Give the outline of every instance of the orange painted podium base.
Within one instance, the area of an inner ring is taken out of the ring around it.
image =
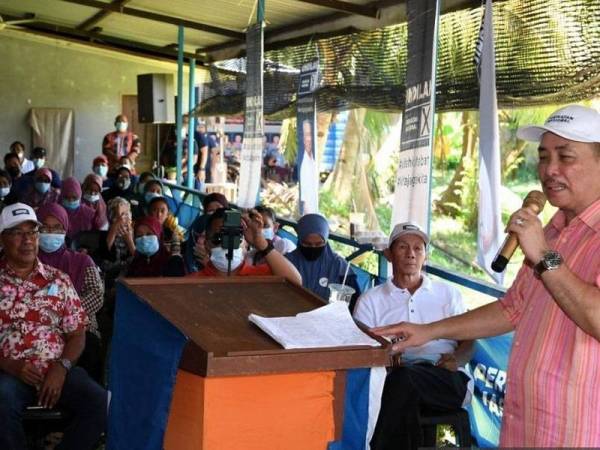
[[[338,404],[342,396],[335,393],[342,392],[343,373],[331,371],[250,376],[211,377],[205,378],[179,369],[177,376],[164,443],[165,450],[326,450],[328,442],[336,440],[336,424],[341,422],[339,415],[342,407]]]

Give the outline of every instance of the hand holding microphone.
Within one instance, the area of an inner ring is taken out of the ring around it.
[[[511,257],[519,244],[518,238],[516,233],[510,231],[491,266],[494,271],[499,272],[504,271]],[[535,216],[541,212],[546,202],[546,197],[542,192],[534,190],[529,193],[524,199],[522,208],[529,211],[526,212]],[[518,216],[513,222],[518,226],[522,226],[525,224],[525,220]],[[508,227],[511,228],[510,221]]]

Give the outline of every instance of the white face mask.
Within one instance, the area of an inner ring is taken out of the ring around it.
[[[220,247],[216,247],[211,250],[210,260],[217,269],[222,272],[227,272],[228,268],[227,250]],[[244,250],[240,247],[233,251],[233,254],[231,262],[231,271],[235,270],[243,263],[244,257]]]
[[[9,193],[11,188],[9,187],[4,187],[0,188],[0,198],[2,198],[6,197]]]
[[[127,131],[128,127],[128,123],[126,122],[122,122],[118,121],[120,122],[116,122],[116,130],[119,132],[123,132]]]

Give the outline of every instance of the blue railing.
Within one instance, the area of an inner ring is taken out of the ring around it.
[[[180,225],[187,229],[202,209],[202,200],[206,194],[196,190],[179,185],[166,184],[172,192],[165,194],[172,199],[172,209],[179,220]],[[428,273],[486,295],[496,298],[502,297],[507,290],[501,286],[480,280],[470,276],[453,272],[440,266],[428,263],[425,268]],[[386,279],[388,275],[388,263],[382,252],[373,248],[372,244],[361,244],[347,236],[331,232],[329,239],[354,249],[345,259],[350,261],[368,252],[374,252],[378,258],[378,273],[371,276],[380,280]],[[295,230],[296,224],[294,220],[278,217],[277,221],[284,227],[288,227]]]

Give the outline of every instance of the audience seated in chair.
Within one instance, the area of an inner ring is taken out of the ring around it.
[[[291,263],[284,258],[264,237],[262,233],[263,226],[262,217],[256,210],[250,210],[250,212],[242,215],[243,238],[239,247],[234,250],[230,266],[230,275],[235,276],[270,275],[280,276],[299,286],[302,282],[301,276]],[[222,246],[223,242],[222,232],[227,210],[221,207],[208,217],[207,221],[206,236],[200,240],[205,244],[206,265],[202,270],[191,275],[194,276],[228,276],[229,262],[227,256],[228,250]],[[265,261],[264,264],[253,266],[245,262],[249,244],[260,252]]]
[[[47,157],[47,150],[42,147],[35,147],[32,151],[32,159],[35,169],[27,173],[20,177],[14,187],[13,192],[17,196],[16,200],[21,201],[21,196],[34,186],[36,171],[42,168],[45,168],[49,170],[51,174],[50,181],[51,185],[51,189],[59,193],[62,186],[61,176],[54,170],[47,166],[46,155]]]
[[[100,343],[100,335],[96,315],[103,305],[104,297],[104,283],[98,268],[90,256],[84,253],[74,251],[67,248],[65,242],[65,235],[69,225],[69,221],[67,213],[62,206],[55,204],[49,204],[41,207],[37,212],[38,219],[41,223],[39,241],[39,258],[41,262],[56,268],[67,274],[70,278],[89,318],[89,323],[86,330],[86,344],[85,349],[79,361],[80,366],[84,367],[96,381],[102,380],[102,371],[103,353]]]
[[[51,183],[52,175],[49,169],[45,168],[41,168],[36,170],[35,169],[33,183],[29,185],[20,197],[22,202],[27,204],[36,210],[41,206],[46,204],[58,202],[59,192],[51,188]]]
[[[135,185],[130,168],[122,166],[116,170],[114,179],[112,185],[109,189],[103,191],[102,195],[106,203],[117,196],[125,199],[129,201],[133,204],[135,199]],[[136,200],[134,204],[138,204]]]
[[[416,449],[423,445],[423,436],[419,421],[420,411],[424,408],[439,411],[451,411],[459,409],[472,396],[468,389],[470,377],[461,368],[471,359],[472,341],[435,340],[418,347],[410,348],[400,356],[400,362],[389,373],[385,381],[380,412],[371,443],[371,450]],[[393,277],[385,283],[364,293],[357,302],[354,317],[369,327],[379,327],[404,321],[427,323],[466,312],[459,290],[446,283],[431,279],[422,272],[429,238],[417,224],[403,223],[395,226],[389,238],[388,248],[384,252],[385,257],[392,263]]]
[[[126,275],[128,277],[185,276],[185,271],[182,256],[177,254],[171,255],[162,242],[162,229],[160,223],[155,217],[149,216],[145,216],[136,221],[134,229],[135,247],[135,254]]]
[[[296,249],[296,245],[288,239],[279,237],[276,233],[280,225],[276,221],[276,215],[274,209],[260,205],[254,209],[262,216],[263,222],[263,228],[262,233],[266,240],[272,243],[275,249],[280,253],[284,255]],[[257,251],[253,248],[248,253],[247,257],[251,264],[257,264],[264,263],[264,261],[257,258]]]
[[[319,214],[308,214],[300,218],[297,225],[298,247],[293,251],[285,255],[300,272],[303,282],[303,286],[325,300],[329,298],[328,284],[333,283],[342,283],[348,263],[344,258],[333,251],[328,243],[329,227],[327,220]],[[353,270],[349,268],[346,284],[354,288],[356,293],[351,301],[351,309],[354,305],[355,299],[360,293]]]
[[[189,272],[197,272],[203,268],[203,263],[197,255],[204,254],[204,241],[198,242],[200,237],[203,236],[206,228],[206,222],[209,216],[215,212],[218,208],[229,208],[229,203],[226,197],[220,193],[212,193],[205,196],[202,202],[203,210],[194,221],[189,228],[188,239],[185,251],[185,262]]]
[[[63,450],[93,450],[106,425],[107,407],[107,393],[80,367],[74,366],[84,347],[88,318],[70,279],[65,273],[38,261],[38,220],[32,208],[22,202],[5,207],[0,216],[0,240],[6,257],[0,262],[0,421],[2,428],[0,435],[0,449],[26,450],[26,438],[21,419],[26,408],[33,404],[48,408],[58,407],[68,410],[73,416],[65,432],[59,448]]]
[[[108,230],[108,222],[106,210],[106,204],[101,194],[102,192],[102,186],[103,182],[101,177],[96,174],[88,174],[85,178],[82,184],[82,190],[83,194],[82,199],[82,203],[86,205],[95,211],[94,222],[95,225],[98,230]]]
[[[156,179],[147,179],[142,188],[138,188],[138,190],[142,190],[141,194],[136,194],[136,199],[138,203],[133,209],[133,218],[136,219],[149,214],[149,209],[150,201],[154,199],[154,198],[163,197],[164,193],[164,188],[162,182]]]
[[[12,181],[10,175],[4,170],[0,168],[0,212],[4,207],[7,203],[7,200],[11,190]]]
[[[112,185],[114,180],[112,178],[108,178],[108,160],[105,155],[102,155],[95,157],[92,163],[92,169],[93,173],[101,177],[102,181],[102,192],[109,189]]]
[[[82,203],[82,191],[79,182],[73,177],[69,177],[64,180],[61,194],[59,199],[60,203],[66,210],[69,220],[69,228],[67,231],[67,239],[69,244],[81,231],[99,230],[101,226],[100,220],[97,219],[95,210]]]

